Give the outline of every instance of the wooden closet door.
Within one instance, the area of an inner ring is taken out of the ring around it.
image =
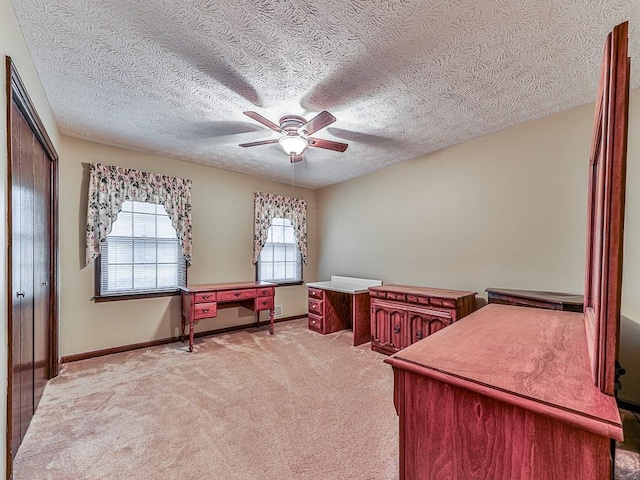
[[[19,445],[26,432],[34,411],[34,358],[33,351],[34,329],[34,206],[33,198],[34,178],[33,168],[34,142],[33,133],[15,105],[12,105],[12,135],[14,142],[11,161],[12,173],[12,278],[13,301],[12,324],[13,357],[12,414],[13,427],[12,442],[17,440]],[[17,447],[11,452],[15,455]]]
[[[45,388],[47,380],[58,373],[57,319],[58,299],[57,275],[58,255],[58,223],[57,200],[58,188],[57,167],[58,155],[11,59],[6,56],[7,84],[9,171],[8,179],[9,193],[8,278],[8,389],[6,439],[6,478],[12,478],[13,460],[24,437]]]
[[[39,403],[50,375],[50,338],[51,298],[50,293],[51,257],[50,247],[51,231],[51,163],[34,135],[33,140],[33,161],[34,183],[33,195],[34,245],[33,272],[34,312],[33,316],[34,336],[33,358],[34,366],[34,411]]]
[[[11,217],[11,237],[12,267],[11,272],[12,286],[10,294],[12,324],[10,365],[12,369],[11,402],[11,419],[12,423],[11,440],[11,451],[13,459],[22,438],[21,415],[21,391],[22,385],[20,371],[21,341],[22,307],[23,299],[21,289],[21,253],[23,246],[20,240],[21,198],[20,152],[15,147],[11,153],[10,163],[11,167],[11,200],[12,204]],[[12,126],[12,146],[20,145],[20,127],[16,128],[15,122]],[[11,115],[12,119],[19,117],[17,106],[12,102],[11,107]]]

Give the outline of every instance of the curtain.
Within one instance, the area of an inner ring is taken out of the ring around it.
[[[86,264],[90,265],[100,253],[100,245],[111,231],[112,225],[126,200],[163,204],[175,228],[186,261],[191,264],[192,238],[191,211],[191,180],[118,167],[91,163],[90,168],[86,238]]]
[[[254,235],[253,262],[254,264],[258,261],[260,253],[268,238],[268,231],[271,225],[273,218],[285,218],[290,220],[293,226],[297,241],[297,244],[305,264],[307,263],[307,206],[305,200],[289,197],[259,192],[254,192]]]

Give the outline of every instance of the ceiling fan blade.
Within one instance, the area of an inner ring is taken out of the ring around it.
[[[238,146],[245,147],[249,147],[261,145],[271,144],[278,143],[280,139],[268,139],[270,140],[266,140],[253,142],[241,144]]]
[[[340,152],[344,152],[347,148],[348,144],[328,140],[313,138],[308,138],[309,142],[309,146],[321,148]]]
[[[332,123],[336,121],[336,119],[333,115],[326,111],[323,111],[304,125],[298,128],[298,133],[305,136],[310,135]]]
[[[244,114],[248,116],[269,128],[277,132],[282,133],[283,130],[277,125],[256,112],[250,111],[245,111]]]

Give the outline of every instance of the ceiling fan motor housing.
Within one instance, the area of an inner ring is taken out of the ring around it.
[[[298,129],[307,123],[306,119],[302,117],[294,115],[286,115],[281,118],[279,123],[282,130],[286,132],[288,136],[289,135],[298,135]]]

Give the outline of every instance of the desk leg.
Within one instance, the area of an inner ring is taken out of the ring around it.
[[[362,293],[360,294],[351,295],[352,299],[351,309],[353,333],[353,345],[357,346],[371,341],[370,299],[369,293]]]
[[[269,312],[270,326],[269,331],[272,336],[274,333],[274,315],[275,311],[274,309],[270,309]]]
[[[193,316],[190,316],[189,321],[189,352],[193,352],[194,329],[194,321]]]

